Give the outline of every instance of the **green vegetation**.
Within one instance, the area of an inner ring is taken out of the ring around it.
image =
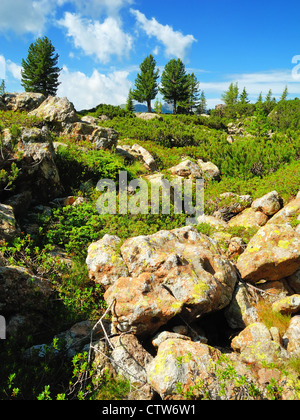
[[[140,103],[147,102],[148,112],[152,112],[151,104],[151,100],[155,99],[157,95],[158,91],[158,85],[157,81],[159,77],[159,71],[156,67],[156,62],[151,54],[143,61],[143,62],[140,66],[141,71],[137,76],[135,83],[135,88],[132,92],[132,97]]]
[[[55,356],[60,344],[56,339],[46,347],[44,357],[24,363],[23,353],[25,349],[42,342],[51,342],[56,331],[65,331],[76,322],[88,319],[96,322],[105,310],[102,288],[89,280],[85,262],[88,247],[92,242],[100,240],[106,233],[119,236],[122,241],[134,236],[147,235],[163,230],[171,230],[185,225],[185,214],[177,215],[173,212],[169,215],[99,215],[95,203],[99,196],[96,186],[99,179],[108,178],[118,182],[119,171],[127,171],[129,181],[147,172],[142,163],[129,161],[117,154],[115,150],[107,151],[96,150],[89,141],[84,142],[65,136],[58,138],[53,134],[53,139],[63,144],[57,148],[56,162],[66,194],[82,197],[85,201],[79,206],[54,207],[35,213],[31,221],[39,226],[39,230],[30,235],[23,233],[12,244],[2,243],[0,250],[8,264],[29,268],[33,274],[46,276],[55,291],[55,298],[49,308],[49,323],[43,331],[33,335],[25,329],[22,336],[0,343],[0,353],[2,364],[0,375],[0,399],[120,399],[125,398],[129,391],[129,383],[119,378],[113,378],[107,371],[96,384],[92,380],[86,381],[84,391],[81,385],[82,374],[93,373],[94,366],[87,366],[87,354],[77,354],[72,361]],[[154,158],[160,171],[167,175],[169,168],[178,164],[185,155],[195,162],[199,159],[212,162],[219,167],[221,174],[220,181],[205,180],[205,213],[211,215],[222,206],[228,204],[225,199],[220,199],[220,194],[230,191],[239,195],[250,194],[254,199],[276,189],[286,202],[295,196],[299,190],[300,180],[300,128],[299,123],[300,99],[288,100],[286,90],[279,103],[275,103],[270,92],[255,104],[250,104],[245,88],[239,98],[233,84],[234,100],[228,99],[228,105],[224,110],[212,110],[209,117],[194,115],[163,115],[161,120],[144,121],[135,117],[130,106],[126,110],[103,104],[90,110],[81,111],[79,115],[107,115],[110,120],[98,122],[101,126],[114,128],[120,135],[120,144],[125,145],[139,144],[147,149]],[[0,193],[12,189],[18,177],[21,152],[16,149],[22,127],[41,126],[41,121],[20,112],[0,111]],[[179,108],[205,110],[206,104],[204,91],[199,98],[197,81],[193,78],[194,90],[182,64],[176,59],[165,72],[163,86],[165,98],[173,102],[175,111]],[[226,396],[226,385],[230,382],[240,396],[251,399],[259,397],[259,391],[242,376],[238,374],[230,361],[223,359],[215,367],[215,376],[219,383],[218,396]],[[283,333],[290,319],[271,313],[268,308],[260,306],[260,318],[268,327],[275,326]],[[182,395],[189,399],[209,399],[208,390],[200,383]],[[247,244],[257,230],[233,227],[223,231],[233,236],[239,236]],[[244,134],[231,144],[227,141],[228,123],[241,123]],[[278,384],[271,382],[264,398],[280,399],[280,388]],[[178,77],[179,94],[172,92],[169,77],[173,70]],[[279,370],[290,369],[299,374],[299,359],[295,358]],[[211,225],[203,224],[198,226],[198,231],[210,236],[215,232]],[[8,130],[13,140],[8,148],[4,145],[4,130]],[[53,251],[59,249],[66,258],[66,262],[53,256]],[[178,384],[178,393],[182,394],[182,384]]]
[[[60,70],[57,66],[59,56],[55,53],[55,49],[51,42],[46,36],[42,38],[39,38],[33,43],[29,47],[27,59],[22,59],[22,76],[21,83],[25,90],[25,91],[30,92],[43,93],[46,97],[50,95],[55,96],[59,83],[58,81]]]

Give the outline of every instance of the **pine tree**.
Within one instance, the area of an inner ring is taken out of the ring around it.
[[[238,100],[239,92],[238,83],[234,84],[235,83],[231,83],[228,90],[222,95],[222,99],[225,103],[228,106],[232,106],[237,104]]]
[[[129,93],[127,99],[126,107],[126,111],[133,112],[134,112],[135,108],[133,103],[132,90],[131,88],[129,91]]]
[[[244,88],[240,96],[240,103],[245,104],[249,103],[250,102],[248,96],[248,94],[245,87]]]
[[[207,110],[207,103],[204,91],[202,89],[200,96],[200,102],[197,109],[197,113],[200,114],[205,114]]]
[[[59,56],[55,53],[55,49],[50,40],[46,37],[38,38],[35,43],[32,43],[29,47],[27,59],[22,61],[22,75],[21,84],[24,88],[26,92],[32,92],[41,93],[47,96],[55,96],[59,85],[58,81],[60,70],[57,66]]]
[[[173,103],[173,114],[177,114],[177,104],[180,102],[184,102],[188,100],[190,92],[189,89],[190,84],[188,75],[186,73],[185,67],[181,59],[171,59],[166,65],[162,74],[161,81],[161,85],[160,92],[162,93],[164,100],[168,103]]]
[[[151,104],[151,100],[155,99],[158,92],[158,85],[157,80],[159,77],[159,69],[156,70],[156,61],[150,53],[143,62],[140,66],[141,71],[137,76],[135,83],[135,88],[132,93],[133,99],[134,99],[141,103],[146,102],[148,108],[148,112],[152,112]]]
[[[160,100],[158,99],[155,101],[154,108],[155,113],[160,114],[162,114],[162,104]]]
[[[188,85],[189,94],[188,97],[186,101],[183,101],[178,104],[180,107],[185,109],[187,113],[192,113],[195,111],[199,104],[199,97],[200,93],[199,88],[200,83],[198,82],[196,77],[194,73],[190,73],[192,74],[187,74],[189,87]]]
[[[1,84],[0,85],[0,96],[5,94],[6,88],[5,84],[5,80],[2,80]]]
[[[287,99],[288,93],[288,87],[286,86],[280,99],[281,101],[285,101]]]
[[[259,104],[263,102],[263,98],[262,93],[261,91],[257,100],[257,104]]]

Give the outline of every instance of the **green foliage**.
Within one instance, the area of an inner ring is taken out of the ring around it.
[[[158,85],[159,71],[156,67],[156,62],[151,54],[146,57],[142,64],[140,66],[140,73],[138,73],[135,82],[135,88],[132,92],[132,97],[136,100],[141,103],[146,102],[148,107],[148,112],[152,112],[151,105],[151,100],[155,99],[158,92]]]
[[[78,145],[70,143],[65,147],[63,146],[58,148],[56,162],[63,184],[67,186],[72,193],[72,189],[78,190],[83,183],[88,181],[94,185],[101,179],[110,178],[108,179],[116,180],[120,171],[125,169],[123,159],[107,151],[93,149],[91,145],[85,144],[87,152],[83,154],[82,147],[84,145]]]
[[[60,70],[57,66],[59,56],[55,53],[55,49],[50,40],[46,37],[39,38],[33,43],[29,47],[27,59],[22,59],[22,73],[21,84],[27,92],[35,92],[44,94],[46,96],[50,95],[55,96],[59,83],[58,81]]]
[[[130,89],[127,100],[126,107],[126,111],[129,112],[134,112],[134,106],[133,101],[132,90]]]
[[[169,103],[173,103],[173,114],[177,114],[177,106],[178,102],[184,102],[188,100],[190,92],[189,93],[190,81],[188,75],[187,76],[185,66],[181,59],[171,59],[166,65],[162,74],[161,79],[161,86],[160,91],[164,99]]]
[[[300,130],[300,121],[299,117],[300,111],[300,98],[296,98],[293,100],[283,100],[278,103],[274,108],[269,116],[270,121],[276,128],[285,132],[292,130]]]
[[[238,83],[234,84],[235,83],[231,83],[227,91],[222,95],[222,99],[225,103],[228,106],[232,106],[237,104],[238,102],[239,92]]]
[[[6,88],[5,84],[5,80],[2,80],[1,84],[0,85],[0,96],[5,94]]]

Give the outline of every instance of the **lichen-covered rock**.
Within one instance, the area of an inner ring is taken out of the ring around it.
[[[243,329],[247,326],[258,321],[258,315],[257,310],[254,304],[252,304],[247,288],[244,284],[240,283],[237,286],[231,302],[229,306],[225,310],[225,316],[230,327],[234,329]]]
[[[168,339],[162,342],[159,346],[157,355],[154,359],[147,367],[147,373],[148,381],[158,394],[164,399],[172,398],[179,394],[184,395],[190,388],[194,389],[203,382],[208,385],[211,384],[214,371],[213,362],[217,361],[221,355],[218,350],[204,344],[180,339]]]
[[[293,296],[288,296],[274,302],[272,306],[272,310],[275,312],[278,312],[282,314],[292,314],[296,313],[300,311],[300,295],[291,295]]]
[[[270,216],[274,215],[276,213],[281,209],[283,205],[283,201],[281,197],[279,195],[277,191],[273,191],[269,193],[260,198],[255,200],[252,204],[252,207],[254,210],[263,212],[265,215]]]
[[[231,262],[224,258],[216,243],[208,237],[197,232],[196,228],[188,226],[170,231],[162,231],[152,235],[128,239],[121,247],[121,253],[131,275],[137,276],[145,272],[154,274],[155,281],[162,283],[164,288],[170,291],[177,301],[182,303],[187,307],[186,316],[190,318],[212,311],[221,309],[228,305],[232,297],[237,278],[235,270]]]
[[[260,211],[256,211],[252,208],[247,208],[237,215],[232,218],[228,223],[229,228],[230,227],[237,226],[241,226],[247,228],[256,228],[258,229],[263,226],[268,222],[269,218],[265,214]]]
[[[19,111],[25,111],[29,112],[39,107],[43,102],[46,98],[43,94],[30,92],[23,92],[21,93],[8,93],[3,95],[2,99],[6,110]]]
[[[21,161],[18,163],[21,170],[20,174],[16,182],[17,190],[24,191],[30,191],[33,198],[37,199],[41,202],[48,202],[59,195],[63,190],[60,180],[59,173],[55,161],[55,153],[52,143],[32,143],[28,144],[24,144],[22,149],[23,153]]]
[[[119,332],[131,332],[138,335],[154,334],[160,327],[181,312],[183,303],[178,301],[165,289],[161,286],[160,282],[155,281],[154,275],[148,273],[144,273],[135,278],[130,277],[126,278],[121,277],[108,289],[104,295],[106,301],[110,306],[115,301],[112,312],[113,313],[112,322],[115,328]]]
[[[272,336],[268,328],[263,323],[257,322],[248,326],[237,336],[231,341],[231,347],[236,351],[240,353],[240,357],[244,362],[261,364],[278,362],[279,359],[287,357],[287,354],[283,348],[277,342],[273,341]]]
[[[114,348],[110,356],[114,368],[117,374],[129,380],[131,384],[131,390],[128,398],[131,400],[152,400],[154,392],[147,380],[146,367],[152,362],[153,358],[143,347],[137,338],[131,334],[127,334],[122,336],[118,336],[111,339],[111,342]]]
[[[290,322],[289,326],[283,338],[286,344],[288,352],[300,356],[300,315],[297,315],[292,318]]]
[[[30,116],[35,116],[43,119],[45,122],[52,123],[54,127],[61,131],[67,124],[72,123],[79,121],[76,111],[73,104],[66,98],[61,98],[57,97],[49,96],[46,100],[42,102],[40,106],[29,113]]]
[[[89,250],[89,258],[94,267],[89,262],[90,276],[102,280],[102,272],[108,272],[108,276],[105,280],[106,284],[113,283],[108,289],[104,296],[108,304],[115,302],[113,313],[113,324],[118,331],[131,331],[138,335],[154,333],[163,325],[178,314],[190,321],[206,313],[222,309],[230,303],[237,278],[236,272],[231,262],[224,258],[216,243],[209,238],[197,232],[195,228],[190,226],[170,231],[161,231],[153,235],[130,238],[121,246],[120,253],[122,260],[118,257],[115,267],[108,254],[108,263],[100,256],[102,263],[97,270],[97,248]],[[128,270],[128,277],[115,278],[120,274],[118,270],[121,265],[123,270],[122,259]],[[109,277],[112,271],[112,282]]]
[[[290,202],[274,215],[268,222],[268,224],[288,224],[297,219],[297,218],[300,214],[300,197],[296,198]]]
[[[126,277],[129,275],[128,270],[121,256],[120,251],[121,240],[116,236],[106,234],[100,241],[91,244],[88,249],[88,255],[86,261],[90,279],[107,288],[115,282],[121,277]]]
[[[290,225],[282,225],[266,224],[264,227],[260,228],[256,235],[251,239],[245,251],[238,259],[237,266],[244,280],[251,283],[255,283],[263,279],[269,281],[279,280],[294,274],[300,266],[300,237]]]

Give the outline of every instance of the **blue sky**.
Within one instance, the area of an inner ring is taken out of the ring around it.
[[[259,0],[185,0],[87,0],[0,0],[0,79],[5,77],[7,90],[13,92],[23,90],[20,83],[21,58],[26,58],[29,45],[40,36],[48,36],[60,57],[59,64],[62,69],[58,96],[68,96],[77,109],[90,108],[100,103],[120,104],[125,102],[129,89],[134,83],[140,64],[147,55],[153,54],[160,69],[172,58],[181,58],[185,64],[188,72],[194,72],[205,94],[210,108],[221,102],[221,96],[231,82],[238,82],[241,91],[245,85],[251,100],[255,101],[261,91],[265,96],[270,88],[275,97],[279,98],[287,84],[290,98],[300,97],[300,35],[299,28],[300,6],[299,0],[273,1]]]

